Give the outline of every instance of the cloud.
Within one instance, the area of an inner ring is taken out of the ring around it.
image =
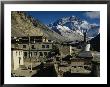
[[[98,11],[94,11],[92,12],[86,12],[85,15],[90,18],[92,19],[99,18],[100,18],[100,12]]]
[[[90,25],[99,26],[99,24],[95,23],[93,23]]]

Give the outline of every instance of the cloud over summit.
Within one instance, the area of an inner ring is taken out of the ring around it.
[[[98,11],[94,11],[92,12],[86,12],[85,15],[90,18],[92,19],[99,18],[100,18],[100,12]]]

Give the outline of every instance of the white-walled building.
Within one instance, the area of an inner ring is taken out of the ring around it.
[[[29,58],[29,48],[30,50],[31,58],[36,58],[37,59],[41,57],[46,57],[48,55],[52,48],[52,44],[53,44],[50,39],[49,41],[46,37],[40,36],[30,36],[30,47],[29,44],[29,37],[17,37],[17,39],[19,39],[18,43],[16,40],[16,38],[13,38],[11,40],[12,44],[11,42],[11,48],[18,48],[23,50],[23,58]]]
[[[16,70],[21,66],[19,65],[24,65],[23,54],[23,50],[21,49],[17,49],[15,48],[11,50],[11,64],[12,70]]]
[[[90,51],[90,44],[88,42],[85,47],[85,51]]]

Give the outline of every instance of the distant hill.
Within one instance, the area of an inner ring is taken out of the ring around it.
[[[97,36],[90,40],[91,46],[93,50],[101,52],[100,51],[100,34],[97,35]]]
[[[54,31],[50,29],[39,21],[40,20],[37,20],[30,16],[27,16],[25,12],[16,11],[12,11],[11,14],[11,36],[14,37],[28,36],[28,34],[31,36],[42,36],[43,35],[47,37],[52,40],[58,41],[58,42],[62,41],[66,41],[67,39],[62,36]]]

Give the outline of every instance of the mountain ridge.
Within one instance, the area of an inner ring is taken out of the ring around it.
[[[75,40],[73,39],[75,38],[72,39],[72,37],[73,37],[76,35],[81,38],[83,37],[83,34],[86,30],[87,34],[87,37],[94,37],[98,35],[99,31],[99,25],[93,24],[88,23],[86,20],[80,20],[82,19],[75,17],[77,16],[71,16],[69,17],[64,17],[60,18],[54,22],[48,25],[48,27],[49,27],[56,32],[65,37],[67,37],[72,40]],[[68,32],[68,36],[67,34]]]

